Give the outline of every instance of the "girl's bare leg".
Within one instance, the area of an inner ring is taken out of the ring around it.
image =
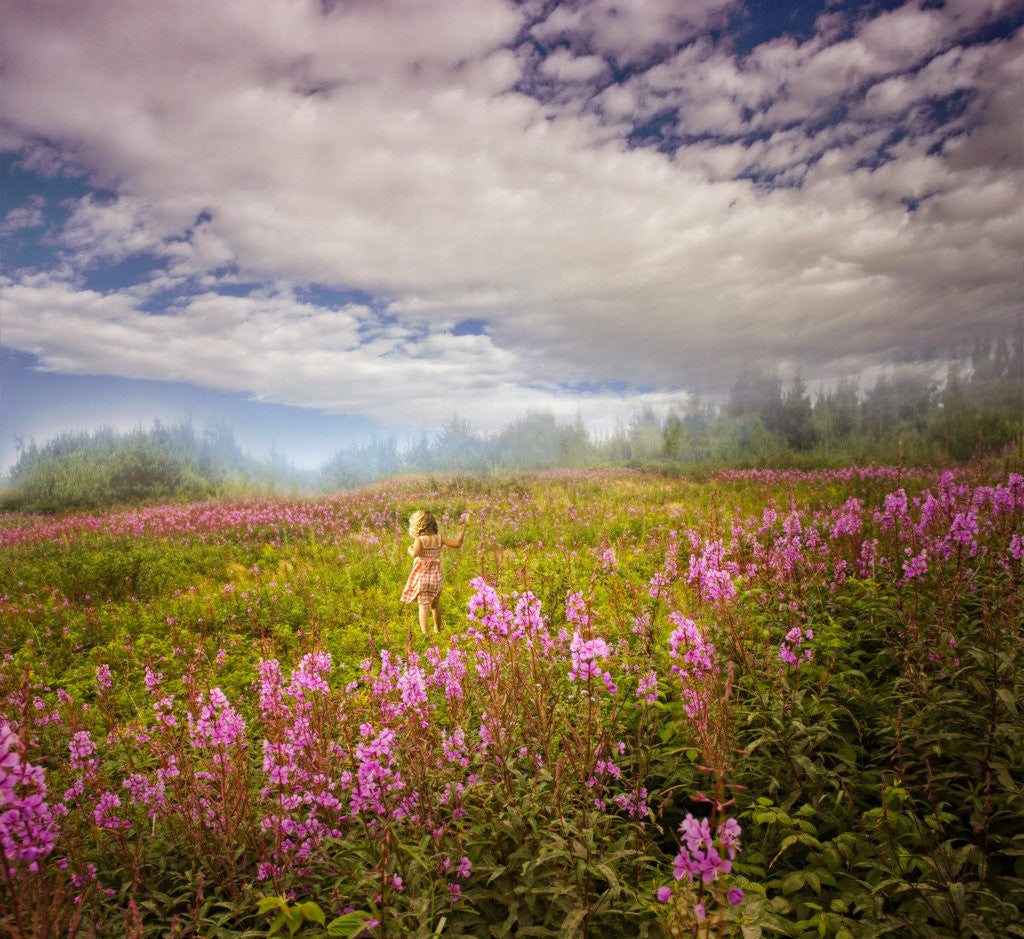
[[[431,603],[431,608],[434,630],[436,632],[440,632],[440,624],[441,626],[439,603],[439,598],[437,598]]]
[[[429,612],[431,608],[427,603],[419,603],[419,623],[422,633],[424,634],[428,633]]]

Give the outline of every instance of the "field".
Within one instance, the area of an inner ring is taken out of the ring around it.
[[[997,463],[927,469],[871,466],[831,472],[727,472],[699,482],[636,471],[579,471],[497,479],[465,476],[397,480],[333,498],[200,503],[64,516],[0,515],[0,933],[21,936],[973,936],[1024,935],[1024,744],[1019,710],[1024,699],[1024,477],[1019,466]],[[399,602],[408,569],[406,518],[419,506],[433,507],[445,534],[469,522],[464,547],[446,552],[441,634],[420,635],[415,607]]]

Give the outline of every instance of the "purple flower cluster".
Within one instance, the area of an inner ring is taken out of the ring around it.
[[[207,695],[200,694],[200,712],[197,718],[191,712],[187,715],[191,744],[198,748],[212,747],[226,750],[237,743],[244,746],[245,721],[231,705],[219,687],[213,687]],[[218,752],[214,757],[214,762],[220,762],[228,758],[224,752]],[[204,696],[208,703],[203,704]]]
[[[616,694],[617,688],[610,673],[602,668],[600,663],[611,657],[612,653],[606,641],[599,637],[584,639],[578,630],[573,635],[570,645],[571,663],[568,676],[571,681],[577,680],[586,681],[592,678],[601,678],[609,694]]]
[[[813,630],[792,627],[781,642],[778,657],[781,661],[796,669],[813,658],[813,650],[804,646],[805,641],[813,640],[814,636]]]
[[[729,874],[732,870],[732,863],[740,847],[739,838],[742,829],[735,819],[730,818],[719,824],[713,837],[707,818],[696,819],[688,812],[680,826],[681,844],[673,863],[673,875],[678,880],[699,881],[709,885],[721,874]]]
[[[47,784],[43,769],[23,760],[21,741],[10,725],[5,722],[0,725],[0,863],[7,865],[9,876],[14,876],[20,863],[32,871],[39,870],[39,862],[53,850],[59,827],[47,799]]]
[[[713,698],[717,691],[715,684],[711,679],[718,671],[717,653],[714,644],[710,642],[694,621],[677,612],[669,613],[669,620],[675,627],[669,636],[670,658],[681,660],[681,664],[672,664],[672,672],[679,677],[684,709],[688,717],[700,724],[706,723]]]
[[[738,595],[734,579],[738,576],[738,566],[733,562],[726,560],[728,552],[720,539],[708,539],[690,554],[687,582],[693,585],[703,599],[709,602],[718,603],[733,599]],[[691,544],[696,540],[691,535]]]

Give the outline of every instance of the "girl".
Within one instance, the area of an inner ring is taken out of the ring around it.
[[[435,633],[440,630],[440,619],[439,600],[443,585],[443,575],[440,557],[442,544],[456,549],[462,545],[466,528],[465,523],[457,538],[451,539],[439,535],[436,519],[428,510],[417,510],[409,519],[409,534],[414,540],[408,551],[415,560],[401,598],[403,602],[410,603],[416,600],[419,605],[419,623],[423,634],[427,633],[428,611],[432,614]]]

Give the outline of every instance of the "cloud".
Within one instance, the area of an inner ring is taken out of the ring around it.
[[[46,217],[42,209],[43,201],[40,197],[34,197],[29,204],[21,207],[15,208],[6,213],[0,227],[0,236],[6,236],[29,229],[43,227],[46,223]]]
[[[802,363],[810,377],[900,354],[941,355],[972,329],[1005,328],[1020,310],[1020,34],[980,42],[973,33],[1012,10],[1009,4],[948,3],[939,11],[915,3],[850,22],[830,13],[804,43],[783,35],[740,56],[705,31],[725,25],[735,3],[594,2],[537,9],[498,1],[339,3],[224,0],[216,4],[80,0],[11,6],[5,13],[3,117],[29,166],[80,166],[113,197],[79,199],[59,234],[63,261],[78,274],[145,253],[164,267],[122,290],[90,291],[81,276],[28,276],[5,283],[5,344],[37,354],[49,369],[165,378],[245,392],[270,400],[430,427],[453,409],[495,425],[531,406],[574,409],[573,385],[623,382],[640,390],[629,400],[602,393],[579,398],[589,411],[681,399],[685,388],[720,390],[752,359]],[[308,284],[372,296],[372,305],[331,308],[297,299]],[[454,322],[470,317],[487,323],[484,335],[454,336]],[[613,82],[610,63],[632,65],[630,77]],[[547,45],[546,55],[526,51],[523,36]],[[249,297],[235,296],[239,284],[263,285]]]
[[[566,42],[612,58],[620,65],[649,58],[653,51],[688,41],[709,27],[723,24],[729,11],[738,6],[735,0],[681,0],[668,4],[658,0],[634,0],[624,3],[613,0],[590,0],[555,6],[547,17],[533,26],[531,35],[544,43]]]
[[[592,55],[576,56],[564,49],[559,49],[544,59],[541,69],[545,74],[562,82],[587,82],[592,81],[606,72],[608,64],[601,57]]]
[[[190,383],[227,391],[246,390],[256,399],[316,408],[326,413],[366,415],[386,426],[403,428],[436,427],[455,411],[483,428],[492,428],[524,410],[548,410],[568,419],[578,413],[604,430],[612,419],[625,420],[635,406],[684,405],[688,396],[678,393],[648,393],[628,402],[610,392],[593,392],[580,396],[558,383],[523,383],[524,363],[483,335],[453,335],[450,330],[428,331],[383,324],[372,309],[355,305],[334,309],[299,301],[289,292],[243,297],[203,294],[191,297],[178,308],[158,317],[144,312],[125,294],[106,295],[40,276],[27,283],[0,282],[0,298],[5,310],[5,341],[38,357],[42,369],[77,374],[114,373],[124,377]]]

